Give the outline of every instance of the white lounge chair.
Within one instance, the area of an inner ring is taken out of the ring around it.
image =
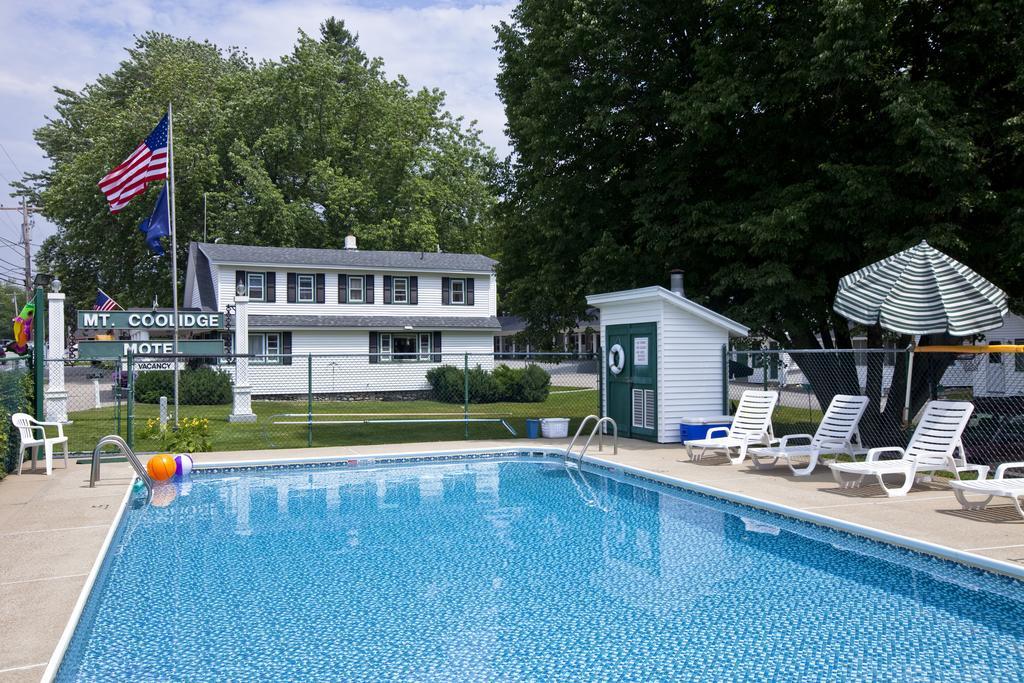
[[[989,480],[981,479],[969,481],[952,481],[951,485],[958,500],[965,510],[980,510],[985,508],[994,497],[1001,497],[1008,498],[1012,501],[1021,517],[1024,518],[1024,508],[1021,501],[1024,496],[1024,478],[1005,479],[1004,475],[1007,469],[1024,468],[1024,462],[1001,463],[997,468],[993,479]],[[966,498],[966,493],[985,495],[987,497],[981,501],[971,501]]]
[[[20,440],[17,474],[21,474],[25,451],[30,449],[32,458],[32,469],[36,470],[38,450],[41,445],[44,449],[46,474],[50,476],[52,469],[53,449],[55,445],[62,445],[65,470],[68,465],[68,437],[63,434],[63,424],[56,422],[41,422],[24,413],[16,413],[11,416],[12,424],[19,430]],[[47,437],[45,427],[57,427],[57,437]]]
[[[783,460],[797,477],[809,475],[818,464],[820,456],[845,454],[854,455],[868,452],[862,445],[858,427],[861,418],[868,404],[868,398],[864,396],[836,395],[832,400],[813,436],[808,434],[795,434],[782,437],[778,446],[748,449],[756,468],[766,469],[776,466],[779,460]],[[806,466],[796,467],[794,460],[800,461],[807,460]],[[806,440],[808,444],[794,444],[799,440]]]
[[[771,420],[773,411],[778,400],[778,391],[743,391],[731,427],[716,427],[709,430],[703,439],[684,441],[690,460],[700,460],[707,450],[724,450],[731,463],[740,464],[745,458],[749,447],[757,445],[771,445],[775,442]],[[699,454],[694,455],[693,448],[700,448]],[[738,452],[736,456],[731,453],[734,449]]]
[[[874,476],[889,497],[905,496],[913,485],[919,472],[951,471],[957,480],[964,471],[976,471],[979,479],[983,479],[989,471],[988,466],[967,464],[961,437],[973,410],[973,404],[966,402],[932,401],[926,407],[923,415],[906,448],[894,447],[875,448],[868,451],[866,462],[829,463],[835,479],[844,489],[861,485],[865,476]],[[904,481],[899,487],[891,488],[886,485],[883,478],[886,474],[903,476]],[[889,452],[900,453],[899,459],[879,460],[880,455]],[[961,457],[955,457],[958,450]]]

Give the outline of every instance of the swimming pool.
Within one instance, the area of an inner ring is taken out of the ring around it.
[[[253,468],[196,474],[191,481],[157,494],[157,505],[126,509],[58,674],[58,680],[475,680],[945,680],[1012,681],[1024,678],[1024,590],[1015,580],[694,493],[589,469],[584,477],[549,458],[490,457],[477,460],[395,465]]]

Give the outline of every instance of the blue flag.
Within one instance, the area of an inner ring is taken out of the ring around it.
[[[150,218],[143,220],[139,227],[140,231],[145,235],[146,243],[157,258],[164,255],[165,251],[161,243],[160,238],[169,236],[169,219],[167,185],[165,184],[160,194],[156,205]]]

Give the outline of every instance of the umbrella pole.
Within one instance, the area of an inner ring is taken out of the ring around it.
[[[903,422],[904,426],[909,425],[909,411],[911,399],[911,391],[914,353],[920,336],[915,335],[907,349],[908,353],[907,370],[907,375],[905,385],[905,399],[903,411]]]

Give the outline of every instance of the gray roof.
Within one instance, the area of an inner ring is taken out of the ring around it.
[[[216,295],[209,260],[207,256],[199,249],[197,243],[190,243],[190,256],[193,249],[195,252],[195,276],[198,280],[198,286],[200,297],[200,305],[203,309],[210,310],[216,310]]]
[[[395,270],[414,270],[454,272],[490,273],[497,261],[483,255],[427,252],[375,251],[303,248],[251,246],[227,244],[195,243],[200,253],[217,262],[240,265],[253,264],[264,264],[290,266],[314,266],[368,268]]]
[[[453,329],[469,329],[500,330],[501,326],[496,317],[418,316],[341,316],[319,315],[249,315],[249,328],[279,329],[331,328],[344,329],[375,329],[388,330],[401,329],[408,326],[418,330]],[[233,327],[234,323],[232,319],[228,324]]]

